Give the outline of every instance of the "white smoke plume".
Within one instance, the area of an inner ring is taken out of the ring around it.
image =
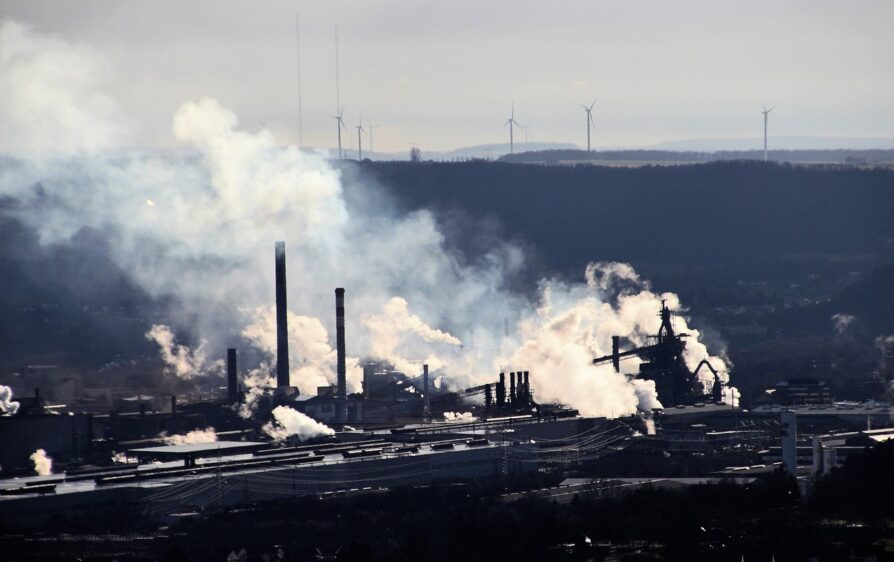
[[[95,87],[108,79],[110,70],[104,60],[87,46],[71,44],[58,37],[39,34],[26,25],[11,20],[0,20],[0,99],[4,109],[0,114],[0,151],[32,152],[50,149],[58,153],[66,153],[103,148],[115,148],[124,138],[124,132],[118,124],[120,119],[115,101]],[[96,114],[106,114],[113,118],[95,121]]]
[[[282,440],[290,436],[296,436],[299,440],[304,441],[314,437],[334,435],[335,431],[331,428],[317,421],[310,417],[287,406],[277,406],[272,412],[275,421],[269,422],[262,427],[263,431],[275,440]]]
[[[288,328],[290,351],[290,377],[294,385],[298,386],[303,392],[312,394],[318,386],[326,386],[336,380],[337,352],[330,343],[327,329],[318,318],[298,315],[288,312]],[[276,355],[276,327],[275,306],[257,308],[254,312],[253,321],[243,329],[242,336],[257,348],[267,353],[272,359]],[[362,380],[362,369],[358,358],[348,356],[346,360],[346,380],[348,392],[357,392],[361,390]]]
[[[478,417],[477,419],[471,412],[444,412],[444,417],[445,421],[450,422],[468,422],[477,421]]]
[[[13,396],[13,390],[8,386],[0,385],[0,416],[10,416],[15,415],[18,411],[20,406],[19,402],[12,400]]]
[[[844,313],[836,313],[831,318],[836,335],[841,336],[845,334],[858,318],[856,316]]]
[[[35,473],[40,476],[45,476],[52,475],[53,459],[49,457],[44,449],[40,448],[30,455],[30,457],[34,466]]]
[[[334,286],[346,287],[349,389],[359,391],[362,374],[356,357],[387,359],[412,376],[426,361],[449,388],[492,382],[502,367],[530,370],[533,390],[538,401],[562,401],[588,415],[624,415],[658,406],[653,384],[589,365],[593,357],[610,352],[610,335],[620,334],[632,345],[642,345],[657,329],[661,297],[675,310],[682,310],[675,294],[653,294],[628,264],[594,264],[587,268],[585,285],[545,279],[537,306],[503,288],[525,263],[523,251],[511,244],[494,244],[487,254],[466,262],[451,252],[432,212],[399,213],[386,193],[368,180],[348,180],[322,155],[278,145],[270,132],[240,130],[237,116],[209,97],[184,104],[174,115],[172,133],[186,148],[181,154],[140,151],[98,151],[108,146],[119,147],[129,128],[102,92],[100,74],[83,69],[105,67],[89,50],[8,22],[0,25],[0,77],[15,69],[15,80],[3,78],[0,121],[27,130],[22,100],[41,88],[58,92],[52,119],[42,119],[37,131],[21,130],[33,153],[0,167],[0,195],[18,203],[8,212],[35,229],[44,244],[62,244],[85,227],[103,234],[115,263],[150,295],[175,302],[155,337],[171,371],[187,378],[216,368],[209,358],[222,353],[238,335],[264,353],[267,366],[275,359],[273,241],[287,241],[292,382],[305,393],[334,382]],[[680,315],[676,329],[690,333],[686,359],[692,368],[709,353]],[[50,76],[40,62],[41,53],[79,68]],[[193,350],[178,348],[172,334],[183,331],[208,342]],[[263,387],[260,374],[254,386],[245,381],[249,399],[239,413],[252,412],[252,393]],[[464,348],[452,334],[475,333],[475,349]],[[74,130],[91,140],[79,144],[66,141]],[[508,317],[514,328],[506,338],[500,328]],[[715,366],[725,371],[722,360],[711,358]]]
[[[233,405],[239,415],[244,419],[250,419],[256,413],[259,401],[268,391],[276,387],[276,379],[270,366],[266,364],[262,364],[259,368],[251,370],[243,379],[243,400],[241,404]]]
[[[212,426],[204,429],[199,429],[190,431],[185,434],[168,435],[164,432],[158,436],[168,445],[200,444],[201,443],[213,443],[218,441],[216,431]]]
[[[224,367],[223,360],[209,361],[206,354],[206,348],[207,342],[202,341],[195,351],[184,345],[175,343],[175,336],[171,329],[165,325],[156,324],[152,326],[145,336],[148,340],[153,341],[159,346],[159,353],[166,367],[165,371],[180,378],[188,379],[211,372],[221,374]]]
[[[446,364],[434,352],[438,346],[458,346],[462,345],[459,339],[448,333],[429,326],[417,315],[410,313],[407,301],[400,297],[393,297],[384,304],[381,313],[366,316],[363,322],[371,334],[370,353],[375,357],[387,360],[399,371],[407,373],[414,373],[420,369],[422,364],[427,363],[432,371],[442,368]],[[425,348],[429,350],[424,358],[414,362],[402,356],[397,350],[402,347],[412,349],[417,353],[426,353]],[[405,345],[408,339],[414,340],[409,345]],[[431,346],[426,344],[436,344]]]

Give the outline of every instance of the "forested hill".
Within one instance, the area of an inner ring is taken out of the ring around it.
[[[619,260],[660,264],[696,265],[768,261],[788,255],[805,254],[832,256],[891,255],[894,245],[894,171],[835,167],[821,168],[757,162],[725,162],[667,167],[612,168],[587,165],[555,167],[488,162],[443,163],[427,162],[362,162],[359,167],[393,192],[407,209],[432,208],[478,219],[497,218],[509,233],[533,243],[552,269],[578,272],[588,260]]]

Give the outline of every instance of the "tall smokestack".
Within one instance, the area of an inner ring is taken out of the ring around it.
[[[517,400],[517,396],[516,394],[517,390],[516,383],[516,372],[510,372],[510,380],[509,401],[511,405],[515,405]]]
[[[346,370],[345,331],[344,288],[335,288],[336,310],[337,368],[337,385],[336,398],[341,399],[346,399]]]
[[[235,404],[238,400],[237,360],[237,350],[234,348],[227,348],[227,385],[228,395],[227,399],[229,404]]]
[[[275,246],[276,306],[277,332],[277,361],[276,370],[278,387],[290,387],[288,341],[287,310],[286,285],[286,268],[285,241],[276,241]]]
[[[423,400],[424,398],[423,407],[423,415],[426,417],[430,416],[430,395],[429,372],[429,368],[428,364],[423,364],[423,383],[424,391]]]
[[[524,371],[523,373],[524,399],[525,404],[529,404],[531,401],[531,395],[529,377],[529,371]]]
[[[498,408],[502,408],[505,404],[505,373],[500,371],[499,376],[499,380],[497,384],[496,391],[496,403]]]
[[[620,372],[620,336],[612,336],[612,362],[615,372]]]

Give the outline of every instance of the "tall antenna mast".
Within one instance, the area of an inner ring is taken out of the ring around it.
[[[338,28],[337,24],[335,24],[334,29],[335,62],[336,86],[336,112],[339,125],[338,132],[339,130],[339,159],[343,159],[341,144],[341,125],[342,127],[341,118],[342,110],[340,100],[340,85],[339,62],[339,51]]]
[[[298,145],[299,149],[303,147],[303,123],[302,100],[301,60],[300,41],[300,22],[299,17],[296,13],[296,37],[297,59],[298,98]]]

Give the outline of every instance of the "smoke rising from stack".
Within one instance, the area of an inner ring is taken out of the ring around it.
[[[64,244],[83,228],[99,231],[108,242],[112,260],[151,296],[173,300],[166,322],[172,329],[154,335],[172,372],[188,377],[204,371],[223,377],[222,365],[206,364],[205,349],[223,350],[232,343],[233,330],[266,357],[260,369],[246,377],[247,400],[239,412],[251,411],[252,391],[268,383],[278,354],[274,272],[269,263],[269,242],[288,239],[290,264],[288,323],[290,381],[304,390],[337,382],[338,358],[332,342],[336,332],[330,302],[332,287],[351,286],[351,318],[345,329],[353,354],[387,360],[406,373],[416,373],[425,362],[455,388],[492,381],[502,364],[531,371],[531,388],[540,401],[560,400],[591,415],[621,415],[657,405],[654,386],[589,364],[592,358],[609,352],[613,333],[638,346],[657,330],[660,298],[667,298],[671,309],[681,309],[674,294],[655,295],[627,264],[594,264],[587,268],[585,284],[543,279],[537,304],[505,290],[506,281],[524,267],[524,253],[511,243],[495,245],[471,264],[451,253],[434,215],[426,210],[405,214],[396,211],[389,196],[369,180],[355,180],[346,191],[345,180],[324,156],[277,145],[269,130],[251,132],[238,128],[238,117],[211,98],[185,103],[174,115],[172,134],[190,150],[182,154],[98,151],[126,137],[127,128],[96,83],[89,83],[90,69],[103,65],[88,51],[8,22],[0,24],[0,44],[5,54],[0,61],[0,78],[15,69],[15,81],[1,78],[0,122],[18,119],[29,91],[53,91],[49,115],[34,132],[18,120],[16,132],[34,152],[0,169],[0,196],[16,200],[15,216],[36,230],[43,244]],[[346,357],[345,390],[359,392],[362,374],[357,357]],[[206,341],[193,351],[177,349],[173,333],[187,333]],[[694,337],[689,339],[686,360],[693,365],[710,354]],[[475,349],[465,349],[454,335],[475,332]],[[56,146],[52,139],[76,139],[80,133],[88,140]],[[677,329],[698,336],[680,317]],[[42,149],[66,148],[70,153],[38,152]],[[62,75],[50,71],[56,65],[68,65]],[[505,338],[499,329],[506,318],[509,335]],[[639,360],[624,362],[631,373]]]
[[[45,476],[52,475],[53,459],[49,457],[44,449],[40,448],[29,456],[33,463],[35,473],[40,476]]]
[[[330,435],[334,435],[334,430],[302,413],[287,406],[277,406],[272,412],[275,421],[269,422],[261,428],[265,433],[276,440],[282,440],[295,435],[299,440],[304,441],[311,438]]]

